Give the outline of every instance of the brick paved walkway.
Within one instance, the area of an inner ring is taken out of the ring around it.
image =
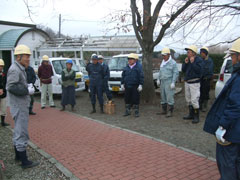
[[[60,112],[58,109],[48,108],[41,110],[39,104],[35,103],[36,116],[30,116],[29,130],[31,141],[60,162],[76,176],[82,180],[193,180],[219,180],[219,175],[217,169],[216,163],[196,155],[139,135],[115,128],[65,112]],[[12,122],[11,117],[8,115],[8,122]]]

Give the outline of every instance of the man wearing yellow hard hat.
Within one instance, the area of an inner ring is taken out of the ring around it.
[[[45,54],[42,58],[42,62],[38,69],[38,76],[40,80],[41,88],[41,107],[43,110],[46,106],[46,98],[48,93],[49,101],[49,106],[51,107],[55,107],[54,100],[53,102],[52,85],[52,80],[53,72],[52,67],[49,63],[49,57],[46,55]]]
[[[163,58],[162,62],[160,66],[159,75],[158,81],[157,81],[160,86],[161,94],[161,100],[162,112],[160,113],[156,113],[159,114],[166,115],[166,117],[171,117],[173,112],[174,106],[174,100],[175,88],[175,84],[179,74],[176,62],[171,58],[170,48],[163,48],[161,53],[163,57]]]
[[[213,76],[213,71],[214,67],[212,59],[209,56],[209,51],[207,47],[202,47],[200,50],[200,54],[203,60],[202,63],[202,75],[200,83],[200,99],[199,101],[200,105],[200,109],[202,112],[206,112],[207,108],[208,101],[209,99],[210,83]]]
[[[216,150],[216,158],[221,180],[240,180],[240,38],[233,42],[232,46],[229,51],[232,60],[233,70],[231,78],[227,81],[224,87],[220,93],[209,111],[204,125],[204,131],[216,136],[217,141]]]
[[[23,162],[21,163],[22,168],[30,168],[38,165],[38,162],[33,162],[28,159],[26,151],[28,143],[29,138],[28,129],[29,111],[30,97],[34,92],[34,88],[32,84],[27,84],[27,76],[25,70],[29,65],[31,52],[30,48],[25,45],[18,45],[15,49],[14,53],[16,61],[11,65],[8,71],[7,78],[7,83],[6,88],[8,92],[9,101],[10,109],[11,114],[14,120],[14,127],[13,140],[15,152],[15,160]]]
[[[0,59],[0,110],[1,120],[1,124],[3,127],[8,126],[9,126],[9,124],[5,122],[6,110],[7,106],[6,99],[7,94],[6,91],[6,75],[4,71],[4,66],[5,64],[3,59]]]
[[[187,56],[183,64],[182,65],[182,70],[185,74],[184,80],[185,82],[185,98],[189,109],[189,113],[188,115],[183,117],[183,119],[188,120],[192,120],[193,125],[194,124],[199,122],[199,107],[200,87],[200,83],[202,64],[202,60],[201,58],[197,56],[197,47],[194,45],[192,45],[187,48],[184,49],[187,51]]]
[[[133,106],[135,113],[135,117],[139,117],[139,112],[140,94],[141,90],[142,92],[142,88],[144,81],[144,77],[143,72],[141,66],[137,64],[138,55],[134,53],[132,53],[128,55],[128,64],[124,69],[122,73],[121,86],[122,89],[125,90],[125,98],[124,96],[125,102],[125,108],[126,108],[124,116],[129,116],[131,113],[131,107]]]

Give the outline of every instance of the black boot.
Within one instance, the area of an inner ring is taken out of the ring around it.
[[[139,117],[139,105],[134,105],[135,113],[135,117]]]
[[[169,118],[167,117],[172,117],[174,106],[173,105],[169,105],[169,107],[166,117]]]
[[[207,110],[207,108],[208,100],[204,100],[202,106],[202,112],[206,112]]]
[[[96,113],[96,111],[95,104],[92,104],[92,108],[93,110],[89,113],[91,114]]]
[[[192,105],[189,105],[189,114],[188,115],[183,117],[183,119],[188,120],[194,119],[194,114],[193,110],[194,110]]]
[[[16,146],[14,146],[15,155],[15,159],[16,163],[17,161],[21,161],[19,154],[16,148]]]
[[[36,115],[36,113],[32,111],[32,108],[29,108],[29,115]]]
[[[65,105],[62,105],[62,109],[61,107],[60,111],[65,111]]]
[[[22,165],[21,165],[23,169],[35,167],[35,166],[39,165],[39,162],[35,162],[29,161],[27,157],[26,150],[22,152],[18,152],[19,155],[22,163]]]
[[[156,114],[159,115],[163,115],[167,114],[167,104],[163,104],[161,105],[162,107],[162,112]]]
[[[194,110],[193,114],[194,112],[194,119],[192,121],[193,124],[195,124],[199,122],[199,109],[194,109],[193,112]]]
[[[126,104],[125,107],[125,112],[124,116],[127,116],[131,114],[130,110],[131,106],[130,104]]]
[[[1,124],[3,127],[8,126],[10,125],[7,123],[5,123],[5,116],[1,116]]]
[[[104,113],[103,105],[100,105],[100,110],[101,114],[105,114]]]

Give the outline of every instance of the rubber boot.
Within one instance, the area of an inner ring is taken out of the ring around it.
[[[10,125],[7,123],[5,123],[5,116],[1,116],[1,124],[3,127],[8,126]]]
[[[199,110],[203,111],[202,110],[203,106],[203,101],[199,99]]]
[[[167,104],[163,104],[161,105],[162,107],[162,112],[156,114],[159,115],[166,115],[167,113]]]
[[[183,117],[183,119],[188,120],[194,119],[194,111],[193,113],[194,110],[192,105],[189,105],[189,114],[188,115]]]
[[[139,117],[139,105],[134,105],[135,113],[135,117]]]
[[[32,108],[29,108],[29,115],[36,115],[36,113],[32,111]]]
[[[166,117],[169,118],[167,117],[172,117],[174,106],[173,105],[169,105],[169,109],[168,109]]]
[[[193,124],[199,123],[199,109],[194,109],[193,111],[194,115],[194,119],[192,121]]]
[[[21,165],[23,169],[35,167],[35,166],[39,165],[39,162],[33,162],[29,160],[28,161],[26,150],[22,152],[18,151],[18,153],[20,157],[22,164],[23,165]]]
[[[96,113],[96,111],[95,104],[92,104],[92,112],[91,110],[90,114]]]
[[[104,114],[103,104],[100,105],[100,110],[101,114]]]
[[[203,103],[202,108],[202,112],[206,112],[207,110],[207,108],[208,100],[204,100]]]
[[[61,111],[65,111],[65,106],[63,104],[62,107],[60,110]]]
[[[19,154],[16,148],[16,146],[14,146],[15,155],[15,159],[16,163],[17,161],[21,161]]]
[[[125,112],[124,116],[127,116],[131,114],[130,111],[131,104],[130,106],[130,104],[126,104],[125,107]]]

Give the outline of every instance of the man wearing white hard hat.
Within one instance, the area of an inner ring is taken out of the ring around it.
[[[42,58],[42,64],[39,66],[38,71],[38,76],[40,80],[41,88],[41,107],[43,110],[46,106],[46,99],[48,93],[49,101],[49,106],[51,107],[55,107],[54,100],[53,102],[52,85],[52,80],[53,72],[52,67],[49,63],[49,57],[46,55],[45,54]]]
[[[224,87],[220,93],[209,111],[204,125],[204,131],[205,131],[215,136],[217,141],[216,150],[216,158],[218,167],[220,174],[220,180],[240,180],[240,38],[233,43],[229,51],[232,60],[233,70],[231,78],[227,81]]]
[[[199,107],[200,87],[200,81],[202,69],[202,60],[201,58],[197,56],[197,47],[194,45],[192,45],[187,48],[184,49],[187,51],[187,56],[183,64],[182,65],[182,72],[185,73],[184,82],[185,80],[185,98],[189,109],[189,113],[188,115],[183,117],[183,119],[188,120],[192,120],[193,125],[194,124],[199,122]]]
[[[170,48],[163,48],[163,49],[161,53],[163,57],[162,64],[161,62],[159,73],[159,77],[157,82],[160,86],[161,94],[161,100],[162,112],[156,114],[162,114],[167,116],[165,117],[171,117],[173,112],[174,106],[174,100],[175,88],[175,84],[179,74],[176,62],[171,58]]]
[[[129,116],[131,113],[131,108],[132,106],[135,112],[135,117],[139,117],[139,112],[140,94],[141,90],[142,92],[142,88],[144,81],[144,75],[142,69],[137,63],[138,55],[134,53],[130,53],[128,56],[128,64],[124,69],[122,73],[121,86],[122,89],[125,90],[125,98],[124,96],[125,102],[125,112],[124,116]]]
[[[15,152],[15,161],[22,161],[22,168],[30,168],[38,165],[38,162],[33,162],[28,159],[26,151],[29,139],[28,128],[29,113],[30,95],[34,94],[34,89],[33,84],[27,84],[27,76],[25,70],[29,65],[30,61],[31,50],[27,46],[23,45],[18,45],[15,49],[14,53],[16,60],[10,67],[8,71],[7,78],[7,83],[6,88],[8,92],[9,101],[10,109],[11,114],[14,120],[14,126],[13,141]]]
[[[200,83],[200,99],[199,101],[200,105],[200,109],[202,112],[206,112],[207,110],[207,106],[209,98],[210,85],[212,77],[213,77],[213,71],[214,67],[212,59],[209,56],[209,51],[207,47],[202,47],[200,50],[200,54],[203,60],[202,63],[202,75]]]

